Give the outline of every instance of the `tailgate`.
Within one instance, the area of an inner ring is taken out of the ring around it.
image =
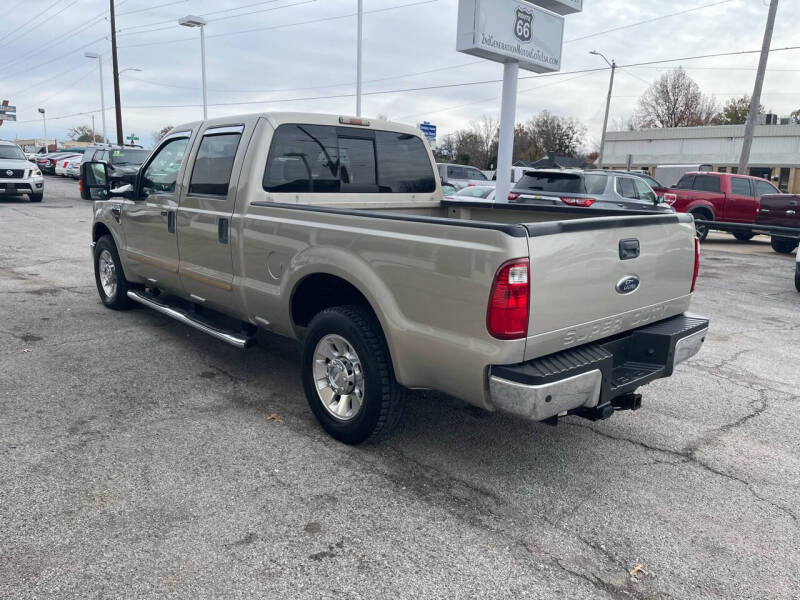
[[[788,194],[782,194],[778,195],[766,195],[761,197],[759,210],[756,222],[759,224],[777,226],[800,228],[800,196]]]
[[[695,232],[691,216],[683,214],[591,218],[557,222],[528,224],[531,268],[531,300],[529,328],[525,354],[527,360],[606,337],[682,313],[688,308],[695,256]]]

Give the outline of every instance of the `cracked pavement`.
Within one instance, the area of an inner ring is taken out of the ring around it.
[[[0,378],[0,598],[267,597],[306,598],[798,598],[800,562],[800,435],[800,372],[792,363],[800,343],[800,295],[794,291],[792,258],[763,252],[763,238],[743,245],[715,235],[703,245],[700,277],[692,311],[711,317],[711,331],[701,353],[678,368],[674,377],[642,387],[644,408],[595,423],[570,416],[556,428],[480,411],[434,393],[414,392],[399,432],[383,444],[350,448],[337,443],[321,431],[307,407],[299,380],[297,344],[265,335],[259,346],[243,353],[144,308],[117,314],[102,307],[95,291],[88,249],[91,207],[77,197],[76,183],[49,177],[43,205],[0,199],[0,353],[4,365]]]

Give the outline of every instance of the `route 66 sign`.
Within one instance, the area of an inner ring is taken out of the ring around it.
[[[532,13],[527,11],[519,7],[516,10],[516,18],[514,26],[514,34],[520,41],[525,43],[530,42],[532,33],[532,27],[534,16]]]

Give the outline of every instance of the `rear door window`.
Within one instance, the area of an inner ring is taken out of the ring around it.
[[[467,168],[466,170],[468,179],[486,181],[487,179],[485,175],[480,171],[474,168]]]
[[[721,191],[720,184],[720,177],[711,175],[696,175],[693,189],[700,191],[705,191],[718,193]]]
[[[455,179],[459,180],[468,179],[467,171],[464,167],[456,166],[448,166],[448,179]]]
[[[559,193],[585,193],[581,175],[568,173],[548,172],[544,173],[526,172],[514,189],[523,189],[533,191],[537,191]]]
[[[731,177],[731,193],[734,195],[753,196],[750,186],[749,180],[741,177]]]
[[[207,135],[203,137],[193,167],[188,194],[202,194],[227,196],[233,165],[241,135],[240,133],[227,133],[216,135]]]
[[[684,175],[678,182],[676,186],[679,189],[685,189],[690,190],[694,188],[695,175]]]
[[[617,180],[617,191],[619,195],[625,198],[633,199],[637,199],[637,193],[634,184],[633,180],[629,178],[619,177]]]

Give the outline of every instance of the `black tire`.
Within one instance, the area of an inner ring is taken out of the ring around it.
[[[700,225],[695,222],[696,237],[702,242],[707,238],[709,231],[709,225]],[[708,221],[713,220],[713,216],[710,216],[706,211],[702,210],[690,212],[695,220],[695,221],[700,220]]]
[[[349,305],[325,309],[311,320],[302,347],[302,377],[304,389],[310,408],[323,428],[334,438],[344,443],[353,445],[386,437],[399,423],[405,406],[406,390],[396,382],[387,346],[379,321],[368,308],[356,305]],[[361,408],[346,420],[337,419],[324,404],[317,387],[314,371],[316,350],[320,340],[329,335],[339,336],[351,345],[359,359],[360,371],[363,375],[363,394]]]
[[[43,199],[43,191],[42,193],[34,194],[28,194],[28,195],[30,202],[41,202]]]
[[[99,296],[104,305],[115,310],[122,310],[130,308],[136,304],[126,295],[131,286],[125,277],[121,262],[114,242],[110,235],[103,235],[97,242],[94,249],[94,264],[95,280]],[[113,264],[113,271],[116,278],[116,284],[113,292],[107,293],[101,281],[101,271],[100,260],[102,255],[105,260],[104,252],[108,253]]]
[[[798,240],[790,238],[786,238],[775,236],[771,236],[771,245],[774,251],[783,254],[791,254],[798,245]]]
[[[795,276],[795,286],[797,291],[800,292],[800,263],[798,263],[796,267]]]
[[[748,241],[754,237],[755,233],[748,231],[737,231],[733,232],[733,236],[740,241]]]

